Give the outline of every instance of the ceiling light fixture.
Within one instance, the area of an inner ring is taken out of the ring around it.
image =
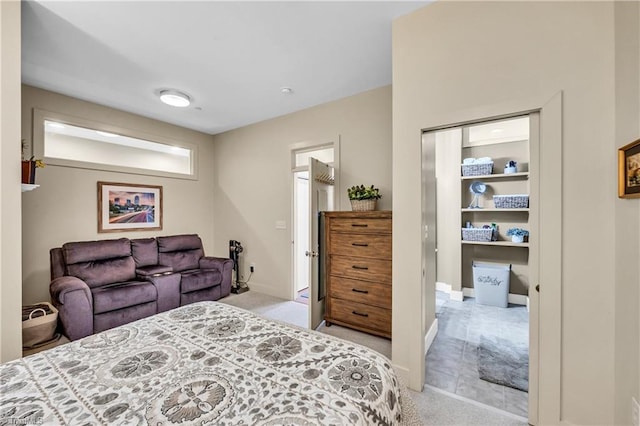
[[[107,137],[118,137],[119,135],[103,131],[96,131],[97,134]]]
[[[189,106],[191,102],[191,98],[187,95],[179,91],[171,89],[159,91],[159,97],[162,102],[171,106],[178,107],[185,107]]]
[[[293,94],[293,89],[289,87],[283,87],[279,90],[281,90],[281,93],[286,94]]]

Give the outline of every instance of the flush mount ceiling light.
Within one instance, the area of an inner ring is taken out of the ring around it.
[[[97,134],[107,137],[118,137],[119,135],[103,131],[96,131]]]
[[[190,97],[183,93],[176,90],[170,89],[159,91],[159,97],[162,102],[171,106],[178,107],[186,107],[190,105],[191,101]]]
[[[281,93],[286,94],[293,94],[293,89],[289,87],[283,87],[280,89]]]

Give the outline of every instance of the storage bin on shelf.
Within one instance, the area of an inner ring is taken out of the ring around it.
[[[503,264],[481,263],[473,261],[472,263],[475,301],[479,304],[495,306],[504,308],[508,307],[508,297],[510,282],[510,278],[511,264]]]
[[[492,241],[493,233],[493,228],[462,228],[462,240],[467,241],[476,241],[487,242]]]
[[[493,166],[493,161],[488,163],[470,164],[461,164],[462,172],[462,176],[475,176],[488,175],[492,174]]]
[[[529,195],[525,194],[513,194],[511,195],[494,195],[493,198],[495,208],[529,208]]]

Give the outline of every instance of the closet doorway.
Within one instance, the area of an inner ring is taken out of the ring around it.
[[[538,185],[539,114],[535,112],[516,116],[471,123],[425,132],[422,139],[423,151],[423,193],[428,193],[423,199],[436,201],[430,215],[423,204],[423,218],[426,234],[430,220],[435,238],[435,259],[425,259],[436,272],[435,301],[438,332],[426,356],[426,383],[450,393],[491,406],[523,418],[529,418],[528,405],[537,405],[537,356],[530,357],[530,349],[537,353],[537,315],[529,315],[529,296],[538,281]],[[526,234],[524,242],[514,242],[512,235]]]
[[[336,143],[332,142],[318,145],[308,144],[299,144],[291,148],[292,172],[292,245],[291,300],[308,305],[309,328],[315,329],[321,322],[324,315],[324,304],[323,291],[320,287],[319,274],[319,256],[318,211],[326,211],[333,210],[335,203],[335,195],[333,189],[336,179],[337,150]]]

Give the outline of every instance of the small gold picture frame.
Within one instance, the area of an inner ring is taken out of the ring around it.
[[[640,139],[626,145],[618,150],[618,165],[619,177],[618,194],[619,198],[640,198]]]

